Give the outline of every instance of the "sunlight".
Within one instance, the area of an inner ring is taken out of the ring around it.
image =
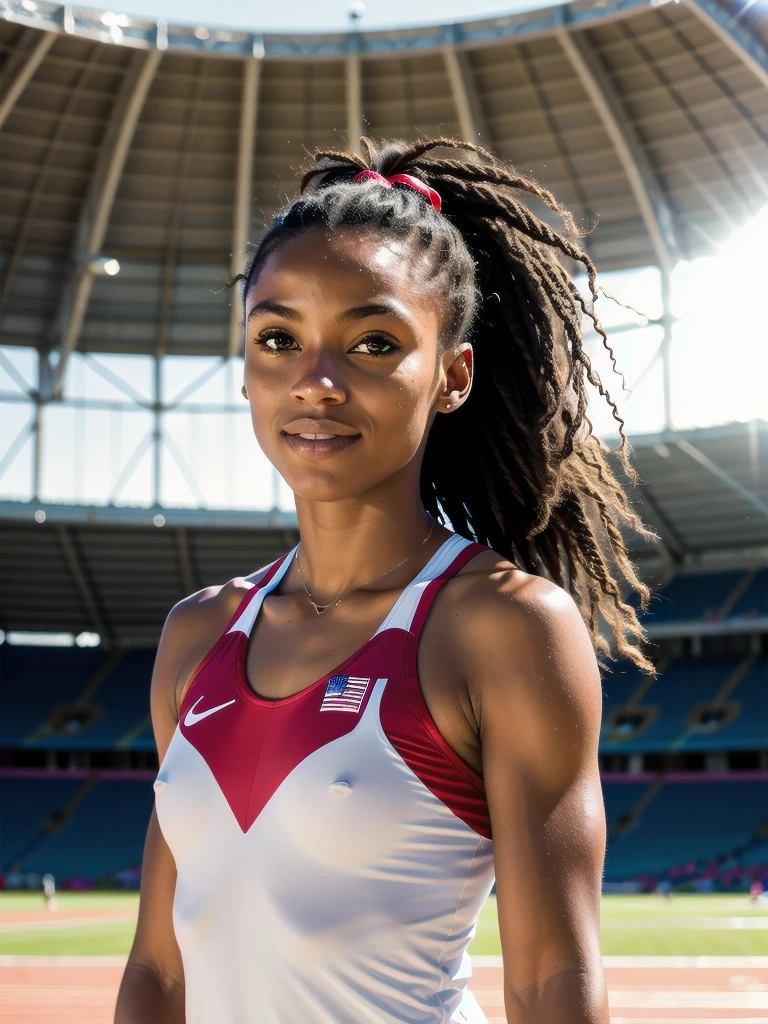
[[[680,262],[674,270],[672,291],[673,313],[680,318],[674,328],[671,361],[674,426],[681,429],[768,416],[768,204],[754,219],[736,231],[721,248],[718,256]]]

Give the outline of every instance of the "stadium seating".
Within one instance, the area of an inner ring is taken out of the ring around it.
[[[21,870],[28,872],[52,873],[60,886],[73,877],[95,879],[140,861],[154,795],[151,782],[145,778],[138,780],[99,781],[88,791],[88,780],[70,779],[62,772],[52,779],[0,778],[3,812],[0,851],[0,870],[8,871],[24,850]],[[46,825],[54,815],[66,814],[69,802],[75,805],[58,829],[46,835]],[[77,798],[84,793],[83,799],[77,803]]]
[[[5,681],[0,694],[0,743],[4,746],[71,749],[109,749],[119,745],[139,749],[154,749],[154,742],[147,717],[149,713],[149,687],[155,650],[146,648],[113,653],[98,649],[27,647],[2,644],[0,648],[0,676]],[[73,722],[73,731],[53,733],[46,724],[48,717],[57,706],[73,706],[91,682],[98,684],[84,703],[95,708],[96,718],[85,728],[77,728]],[[99,672],[107,670],[105,678],[99,682]]]
[[[645,708],[658,709],[655,718],[648,727],[634,735],[613,728],[617,711],[624,708],[641,681],[639,672],[628,672],[622,676],[606,676],[603,681],[603,717],[600,748],[602,752],[617,751],[662,752],[668,750],[716,750],[761,749],[768,740],[768,658],[759,659],[727,695],[724,704],[738,704],[736,716],[722,727],[709,729],[687,724],[695,705],[711,702],[741,664],[742,658],[679,658],[646,690],[635,709],[641,711]]]
[[[728,619],[748,619],[760,616],[768,616],[768,569],[763,568],[759,571],[752,582],[738,600],[728,615]]]
[[[749,574],[748,570],[740,570],[676,575],[663,587],[654,591],[649,606],[644,613],[639,611],[639,596],[633,590],[627,600],[636,609],[641,620],[645,626],[682,622],[714,620],[722,610],[727,610],[724,617],[727,621],[746,620],[768,616],[768,569],[764,568],[758,570],[743,592],[728,610],[729,598],[745,580]]]
[[[663,785],[640,815],[633,828],[624,835],[610,835],[605,864],[606,881],[622,881],[635,878],[644,873],[664,872],[671,866],[689,859],[716,857],[749,842],[757,826],[768,815],[768,781],[709,781],[705,782],[668,782]],[[604,786],[607,807],[611,806],[614,798],[613,790],[629,789],[629,784],[608,784]],[[609,829],[614,822],[608,817]]]
[[[732,590],[744,576],[746,569],[725,572],[686,574],[677,575],[664,587],[654,592],[647,610],[639,615],[645,625],[679,621],[702,620],[716,616]],[[633,593],[633,605],[639,607],[637,596]]]

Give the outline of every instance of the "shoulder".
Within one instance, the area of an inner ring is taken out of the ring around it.
[[[602,712],[601,676],[592,640],[579,608],[570,594],[555,583],[517,568],[503,556],[490,549],[470,561],[454,592],[454,655],[461,668],[482,739],[490,731],[519,730],[524,722],[543,741],[548,730],[598,728]]]
[[[188,683],[199,664],[217,642],[245,598],[253,589],[264,568],[246,577],[236,577],[223,584],[206,587],[178,601],[168,613],[161,635],[156,658],[153,688],[160,688],[166,700],[177,714]]]
[[[244,577],[236,577],[223,584],[206,587],[180,600],[173,606],[168,614],[162,636],[180,640],[189,635],[193,635],[201,628],[205,628],[207,624],[216,625],[221,623],[223,628],[235,612],[245,596],[254,586]]]
[[[459,584],[454,591],[453,600],[456,612],[460,609],[463,626],[462,633],[470,647],[483,648],[482,638],[508,642],[510,630],[514,630],[516,643],[537,631],[570,626],[577,619],[586,628],[576,603],[566,590],[543,577],[532,574],[518,568],[502,555],[489,548],[472,559],[456,578]],[[478,626],[482,626],[481,636],[478,635]]]

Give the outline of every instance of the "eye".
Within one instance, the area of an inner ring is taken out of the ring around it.
[[[282,330],[273,328],[262,332],[256,339],[255,343],[264,349],[269,352],[276,352],[285,351],[287,347],[281,346],[274,347],[267,343],[273,341],[277,341],[280,339],[288,339],[289,343],[294,340],[288,333]]]
[[[373,346],[374,350],[363,354],[370,355],[374,357],[380,357],[389,355],[398,350],[399,347],[385,337],[381,335],[372,334],[367,336],[359,341],[354,348],[356,348],[360,345]],[[387,351],[375,350],[382,345],[387,346]]]
[[[255,341],[256,345],[271,353],[276,353],[289,350],[290,344],[295,342],[291,335],[283,330],[275,328],[270,328],[258,335]],[[367,346],[369,351],[361,353],[376,358],[391,355],[400,347],[382,335],[372,334],[360,340],[350,351],[354,352],[361,345]],[[289,344],[280,344],[285,339]]]

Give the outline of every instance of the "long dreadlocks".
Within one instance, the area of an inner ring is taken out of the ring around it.
[[[430,429],[421,470],[421,498],[428,512],[466,538],[486,544],[529,573],[544,576],[570,592],[588,626],[596,653],[611,656],[611,645],[600,632],[601,615],[614,634],[617,652],[651,676],[658,675],[653,663],[626,636],[646,638],[634,608],[625,601],[607,562],[609,557],[640,597],[640,608],[646,610],[652,592],[637,576],[618,526],[621,519],[646,539],[659,540],[639,519],[606,460],[609,449],[593,433],[587,410],[587,382],[595,386],[611,407],[622,439],[618,450],[626,473],[634,484],[639,479],[628,459],[624,422],[583,347],[581,316],[587,314],[617,367],[605,331],[564,267],[565,257],[584,266],[592,299],[596,302],[596,267],[574,240],[577,234],[571,215],[542,185],[521,175],[481,147],[451,138],[435,138],[412,145],[398,139],[378,145],[364,136],[365,158],[342,151],[318,151],[300,181],[300,197],[275,218],[240,276],[244,297],[268,253],[283,239],[316,224],[330,229],[365,228],[412,239],[428,258],[445,307],[439,339],[443,351],[469,339],[475,355],[471,394],[455,413],[436,417]],[[386,189],[374,180],[351,184],[361,169],[414,175],[438,191],[443,199],[440,214],[417,191],[404,185]],[[565,230],[560,234],[525,205],[532,196],[560,216]]]

